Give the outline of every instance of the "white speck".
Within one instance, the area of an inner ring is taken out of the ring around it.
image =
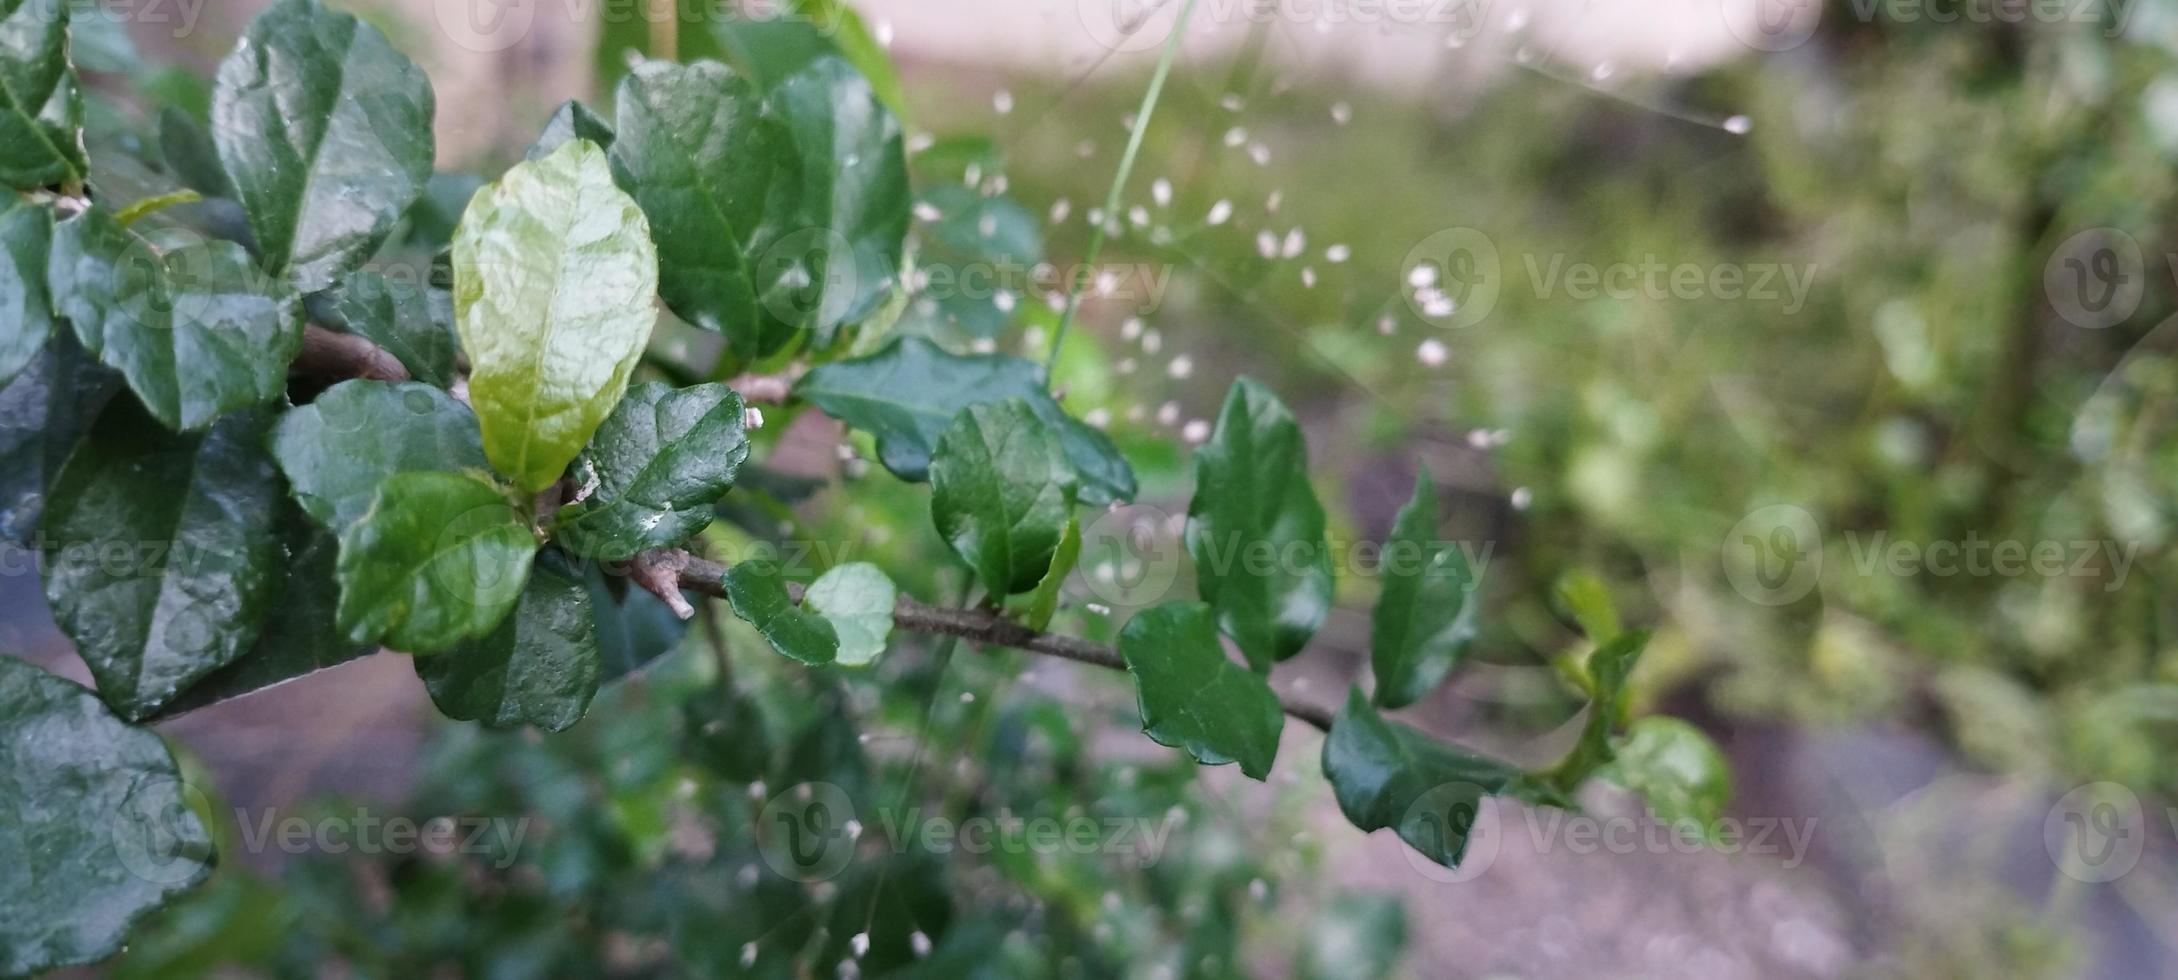
[[[1121,325],[1121,333],[1122,339],[1131,342],[1136,340],[1142,335],[1144,328],[1144,322],[1138,317],[1127,317]]]
[[[1218,200],[1211,208],[1206,218],[1206,223],[1211,226],[1223,225],[1231,216],[1233,209],[1230,200]]]
[[[971,162],[964,167],[962,183],[966,186],[971,187],[978,186],[982,180],[982,169],[980,163]]]
[[[1305,247],[1305,235],[1301,229],[1296,228],[1289,231],[1284,240],[1280,252],[1280,257],[1290,259],[1299,256]]]
[[[1330,108],[1330,114],[1336,124],[1345,125],[1352,120],[1352,109],[1349,103],[1342,101],[1334,103]]]
[[[934,206],[926,202],[919,202],[912,208],[915,217],[919,220],[928,223],[932,223],[942,220],[943,216],[942,212]]]
[[[746,406],[744,416],[745,429],[752,430],[761,429],[766,422],[761,408],[756,406]]]
[[[1270,230],[1263,230],[1258,232],[1256,243],[1257,251],[1262,258],[1269,259],[1276,257],[1278,247],[1278,239]]]
[[[1088,223],[1093,227],[1105,224],[1105,217],[1103,209],[1099,208],[1091,208],[1086,215]]]
[[[1513,490],[1510,496],[1510,504],[1516,511],[1526,511],[1532,503],[1532,491],[1526,487],[1520,487]]]
[[[1504,29],[1508,33],[1514,33],[1520,31],[1527,25],[1529,16],[1528,12],[1525,8],[1513,9],[1507,16]]]
[[[1480,449],[1490,448],[1491,440],[1490,431],[1477,427],[1469,432],[1466,439],[1468,445],[1473,448]]]
[[[928,955],[933,947],[930,939],[923,931],[918,930],[911,933],[910,940],[911,949],[917,957],[923,957]]]
[[[1351,250],[1349,246],[1344,244],[1333,244],[1325,249],[1324,256],[1327,261],[1333,264],[1340,264],[1346,262],[1351,257]]]
[[[1103,895],[1101,901],[1102,907],[1108,912],[1117,912],[1121,907],[1121,898],[1115,891],[1106,891]]]
[[[1193,444],[1199,444],[1207,440],[1210,434],[1210,424],[1204,419],[1195,419],[1187,422],[1182,430],[1182,438],[1187,442]]]
[[[1141,346],[1146,353],[1155,354],[1161,350],[1162,344],[1162,337],[1161,332],[1155,329],[1149,329],[1144,332],[1141,341]]]
[[[1259,902],[1266,900],[1268,893],[1268,885],[1262,878],[1254,878],[1248,886],[1250,897]]]
[[[747,942],[740,949],[740,965],[744,968],[752,967],[757,958],[758,952],[757,944],[753,942]]]
[[[993,108],[1000,115],[1010,114],[1014,106],[1014,100],[1010,91],[1006,89],[1000,89],[993,94]]]
[[[979,237],[989,239],[995,236],[997,229],[997,216],[993,214],[986,214],[979,219],[978,226]]]
[[[983,193],[988,197],[995,197],[1004,194],[1010,185],[1008,177],[1003,174],[996,174],[985,182]]]
[[[767,788],[762,780],[752,781],[747,787],[746,792],[751,799],[760,800],[765,798]]]
[[[1271,152],[1267,145],[1259,142],[1250,145],[1248,151],[1250,158],[1259,166],[1267,166],[1271,159]]]
[[[1609,62],[1600,62],[1591,71],[1591,78],[1598,82],[1604,81],[1611,77],[1614,71],[1614,66]]]
[[[1096,144],[1094,140],[1085,139],[1077,143],[1075,150],[1077,157],[1083,158],[1087,158],[1093,155],[1096,150]]]
[[[1313,289],[1317,284],[1317,276],[1313,267],[1303,267],[1300,273],[1300,277],[1304,288]]]
[[[1135,113],[1130,112],[1122,116],[1121,121],[1121,128],[1131,133],[1134,130],[1137,123],[1137,117]]]
[[[1166,178],[1157,178],[1152,185],[1152,197],[1155,204],[1159,207],[1165,207],[1170,205],[1173,197],[1173,189],[1171,183]]]
[[[1438,278],[1438,270],[1434,265],[1424,264],[1419,264],[1409,271],[1407,281],[1410,286],[1417,288],[1422,288],[1434,285]]]
[[[963,691],[959,698],[960,702],[964,704],[972,704],[976,699],[974,692],[967,692]]]
[[[1723,127],[1726,131],[1735,135],[1746,135],[1751,129],[1751,120],[1746,115],[1734,115],[1723,121]]]
[[[1049,222],[1054,225],[1064,222],[1071,213],[1071,204],[1068,199],[1062,198],[1053,203],[1049,212]]]
[[[858,958],[866,954],[870,943],[869,933],[865,931],[851,937],[850,944],[852,955]]]
[[[895,35],[894,25],[888,20],[881,19],[876,22],[874,29],[875,38],[879,45],[888,47],[892,45]]]
[[[1417,357],[1425,366],[1433,368],[1442,366],[1448,359],[1449,352],[1446,346],[1434,337],[1423,341],[1418,347],[1416,353]]]
[[[971,344],[971,349],[978,354],[986,354],[995,353],[997,346],[995,338],[977,338]]]
[[[1101,603],[1090,602],[1085,605],[1085,609],[1092,614],[1100,616],[1106,616],[1110,615],[1111,611],[1110,607]],[[1110,570],[1111,566],[1107,564],[1101,567],[1106,570]]]
[[[1115,372],[1122,375],[1131,375],[1138,369],[1138,361],[1132,357],[1126,357],[1115,363]]]
[[[864,829],[859,820],[851,819],[843,823],[842,827],[847,837],[851,840],[858,840]]]
[[[992,298],[993,304],[1001,313],[1010,313],[1016,308],[1017,298],[1011,290],[999,290],[994,292]]]
[[[1416,290],[1415,300],[1421,305],[1424,315],[1434,319],[1440,319],[1450,316],[1456,311],[1457,305],[1450,297],[1441,290],[1433,286],[1429,286]]]
[[[1271,192],[1266,198],[1265,207],[1266,212],[1275,214],[1279,211],[1283,200],[1283,191],[1279,189]]]
[[[1244,100],[1236,93],[1228,93],[1220,98],[1220,106],[1227,111],[1237,112],[1244,108]]]
[[[1158,424],[1169,427],[1178,423],[1180,408],[1177,402],[1169,401],[1159,407],[1156,417]]]
[[[1186,355],[1179,355],[1172,360],[1168,366],[1168,375],[1175,379],[1185,379],[1191,375],[1193,366],[1191,358]]]
[[[1238,147],[1247,141],[1247,134],[1245,129],[1241,127],[1233,127],[1225,132],[1223,136],[1223,142],[1226,147]]]
[[[1137,227],[1146,227],[1150,221],[1148,209],[1138,205],[1130,208],[1128,215],[1129,221]]]
[[[1390,336],[1396,331],[1396,322],[1392,316],[1388,315],[1381,316],[1376,324],[1379,335]]]
[[[918,133],[908,139],[906,149],[910,154],[921,153],[935,144],[935,138],[932,134]]]
[[[1109,409],[1099,407],[1086,412],[1082,418],[1085,423],[1095,428],[1104,429],[1109,426],[1111,419]]]

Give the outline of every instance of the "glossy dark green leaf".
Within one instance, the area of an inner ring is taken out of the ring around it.
[[[118,375],[92,361],[69,334],[59,334],[13,380],[0,387],[0,541],[30,543],[34,537],[47,497],[47,490],[68,457],[106,403],[122,386]]]
[[[0,873],[0,975],[18,976],[101,959],[121,948],[136,920],[202,881],[211,872],[212,840],[188,801],[174,758],[157,735],[114,718],[86,689],[10,656],[0,656],[0,852],[9,855],[7,871]]]
[[[134,402],[116,398],[58,476],[42,525],[50,549],[44,584],[57,621],[75,643],[107,703],[128,719],[147,717],[192,683],[246,653],[260,632],[276,588],[280,550],[274,527],[281,494],[278,472],[264,446],[268,417],[255,413],[229,415],[204,435],[176,435],[151,422]]]
[[[790,596],[783,572],[776,563],[763,560],[751,560],[734,564],[724,575],[723,584],[736,615],[753,625],[777,651],[793,659],[811,665],[833,664],[839,653],[839,637],[832,624],[820,615],[798,607]]]
[[[1677,718],[1652,716],[1636,720],[1616,746],[1615,761],[1599,774],[1639,795],[1657,820],[1680,827],[1700,828],[1694,836],[1713,837],[1734,790],[1729,764],[1717,746],[1703,731]]]
[[[68,60],[67,39],[69,6],[66,0],[0,0],[0,81],[0,182],[13,189],[26,190],[82,182],[87,172],[80,131],[82,110],[75,74]]]
[[[337,574],[341,587],[337,621],[355,643],[381,642],[387,647],[412,653],[434,653],[491,633],[514,606],[530,573],[536,545],[527,523],[498,489],[471,476],[439,472],[404,472],[385,477],[365,514],[341,533]]]
[[[624,576],[607,575],[602,562],[586,562],[584,571],[596,625],[602,668],[601,681],[608,682],[637,671],[677,647],[689,627],[661,599],[644,589],[632,586]]]
[[[271,608],[253,646],[237,660],[192,685],[158,714],[163,718],[262,690],[371,653],[374,647],[350,641],[337,625],[336,538],[291,500],[280,507],[279,532],[282,560]]]
[[[444,653],[416,657],[416,669],[441,712],[453,719],[478,721],[493,727],[531,725],[550,731],[564,731],[582,718],[599,687],[601,668],[589,594],[583,582],[563,560],[538,560],[513,612],[487,637],[462,643]]]
[[[681,65],[651,60],[636,66],[619,86],[616,101],[617,136],[611,151],[614,174],[647,214],[660,259],[658,294],[676,315],[700,328],[724,334],[734,355],[746,361],[778,351],[794,340],[802,324],[773,311],[769,298],[783,299],[792,286],[782,281],[794,263],[765,261],[784,236],[791,235],[799,190],[797,154],[787,131],[748,82],[715,61]]]
[[[806,609],[822,617],[833,626],[839,643],[836,662],[845,666],[867,666],[884,652],[891,633],[898,590],[889,577],[875,565],[865,562],[854,562],[836,566],[817,578],[809,587],[804,598]]]
[[[209,132],[198,120],[179,108],[169,106],[162,109],[158,117],[158,137],[162,162],[167,170],[184,184],[208,197],[233,198],[235,193],[218,156],[218,152]]]
[[[1238,762],[1244,774],[1258,780],[1266,779],[1276,753],[1284,719],[1278,698],[1263,677],[1229,660],[1220,642],[1211,609],[1202,603],[1172,602],[1146,609],[1132,618],[1120,633],[1118,649],[1135,680],[1145,733],[1160,744],[1183,749],[1206,766]]]
[[[1486,796],[1506,796],[1537,804],[1568,806],[1566,799],[1510,764],[1444,744],[1415,729],[1382,719],[1357,686],[1335,719],[1324,746],[1322,767],[1343,813],[1357,828],[1367,831],[1388,828],[1423,855],[1448,868],[1457,868]]]
[[[941,434],[928,471],[932,486],[932,518],[940,535],[975,572],[990,595],[1002,596],[1034,589],[1049,567],[1071,516],[1076,496],[1076,477],[1054,433],[1019,398],[968,406]]]
[[[1325,513],[1309,482],[1310,471],[1303,436],[1294,416],[1268,388],[1243,377],[1231,387],[1212,437],[1195,452],[1195,492],[1190,505],[1185,543],[1196,568],[1199,595],[1217,609],[1220,629],[1235,640],[1251,664],[1261,671],[1297,653],[1321,626],[1329,612],[1333,581],[1325,532]]]
[[[841,326],[856,323],[870,315],[897,283],[911,202],[900,124],[854,68],[838,57],[825,57],[808,64],[771,89],[769,97],[799,158],[801,187],[792,231],[764,254],[764,262],[784,265],[778,280],[787,285],[771,303],[774,313],[815,330],[817,347],[829,347]],[[759,270],[759,280],[771,279],[770,270]]]
[[[245,251],[231,242],[201,240],[184,231],[147,241],[122,228],[103,208],[95,207],[56,225],[49,255],[48,284],[56,311],[69,320],[84,348],[120,373],[153,415],[171,429],[198,429],[227,412],[271,401],[285,393],[287,366],[300,347],[303,331],[301,304],[292,291],[259,273]]]
[[[1045,424],[1053,428],[1079,476],[1079,501],[1092,507],[1133,498],[1136,482],[1131,468],[1103,432],[1067,415],[1045,389],[1041,368],[1021,358],[1001,355],[955,355],[922,337],[900,337],[866,357],[820,365],[798,383],[795,393],[835,418],[876,437],[880,461],[894,474],[909,481],[927,480],[932,451],[945,427],[968,405],[1022,398]]]
[[[444,291],[406,281],[392,279],[372,270],[359,270],[345,275],[333,288],[310,297],[307,306],[314,323],[362,337],[393,354],[415,379],[440,388],[451,388],[457,377],[458,341],[454,332],[451,295]]]
[[[474,413],[444,391],[416,382],[392,383],[358,379],[334,385],[310,404],[288,411],[275,425],[271,446],[299,504],[316,520],[338,534],[352,525],[368,508],[384,478],[400,472],[485,470],[487,466]]]
[[[47,256],[52,224],[48,210],[9,195],[9,200],[0,201],[0,385],[4,385],[31,362],[53,335],[55,323],[46,286]]]
[[[728,491],[749,451],[743,402],[727,385],[712,383],[677,390],[665,383],[651,382],[631,387],[577,459],[573,473],[578,499],[559,511],[555,538],[573,554],[609,560],[628,559],[642,550],[679,544],[701,532],[713,520],[711,505]]]
[[[217,71],[211,131],[221,160],[248,217],[259,250],[272,270],[285,274],[304,292],[323,289],[370,257],[423,190],[432,173],[434,93],[423,71],[393,48],[379,31],[351,15],[329,10],[317,0],[282,0],[257,16]]]
[[[610,149],[616,136],[613,126],[578,100],[569,100],[559,106],[549,118],[544,128],[525,154],[525,159],[533,161],[542,158],[566,143],[577,139],[589,141],[604,149]]]
[[[1478,579],[1458,545],[1438,539],[1436,487],[1426,471],[1418,475],[1412,499],[1399,511],[1378,563],[1381,590],[1372,619],[1371,645],[1377,704],[1389,709],[1409,705],[1435,689],[1464,655],[1475,633]]]
[[[593,144],[578,139],[535,161],[519,164],[475,196],[463,218],[453,246],[456,324],[471,362],[470,393],[493,464],[524,490],[539,491],[556,482],[620,399],[655,322],[659,264],[642,211],[614,184],[603,153]]]
[[[1645,629],[1618,633],[1589,654],[1585,665],[1586,683],[1592,698],[1587,719],[1577,743],[1552,771],[1551,778],[1560,789],[1570,792],[1598,768],[1612,760],[1611,736],[1622,720],[1627,679],[1649,640],[1650,634]]]

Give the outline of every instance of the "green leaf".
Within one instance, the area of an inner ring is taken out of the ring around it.
[[[1053,432],[1018,398],[1002,402],[971,405],[941,434],[930,467],[933,519],[939,533],[974,571],[992,596],[1003,596],[1034,589],[1050,566],[1072,512],[1076,494],[1075,476]]]
[[[186,185],[208,197],[233,199],[235,191],[225,172],[211,135],[197,119],[176,106],[162,108],[158,117],[158,137],[161,161],[167,171]]]
[[[1617,633],[1587,657],[1585,672],[1592,699],[1583,730],[1576,744],[1551,772],[1551,781],[1560,789],[1570,792],[1598,768],[1612,760],[1611,734],[1621,723],[1626,682],[1650,637],[1645,629]]]
[[[646,590],[630,586],[625,578],[608,576],[600,562],[588,562],[585,571],[597,633],[603,670],[601,681],[611,681],[634,672],[674,649],[687,631],[687,622],[680,619],[664,602]]]
[[[212,841],[190,804],[173,757],[155,733],[122,723],[82,687],[11,657],[0,657],[0,822],[0,852],[9,855],[8,868],[0,878],[0,975],[18,976],[101,959],[119,949],[138,919],[204,880],[211,873]]]
[[[536,492],[555,483],[620,399],[655,321],[658,261],[642,211],[614,185],[604,154],[593,144],[578,139],[536,161],[519,164],[473,198],[453,241],[456,323],[471,361],[470,394],[482,427],[486,451],[497,468],[525,490]]]
[[[441,388],[451,388],[458,377],[457,360],[460,350],[453,326],[451,295],[444,291],[389,278],[375,271],[359,270],[345,275],[332,289],[310,296],[307,306],[314,322],[366,339],[396,356],[414,379]]]
[[[486,462],[475,416],[467,407],[437,388],[415,382],[391,383],[358,379],[334,385],[310,404],[285,412],[274,428],[271,446],[299,504],[316,520],[338,534],[364,515],[384,479],[399,472],[485,470]]]
[[[1206,766],[1238,762],[1244,774],[1258,780],[1266,779],[1276,753],[1284,719],[1278,698],[1263,677],[1232,662],[1223,651],[1210,607],[1201,603],[1169,602],[1134,615],[1119,635],[1118,650],[1135,680],[1145,733],[1160,744],[1183,749]]]
[[[349,641],[336,622],[338,590],[335,575],[338,540],[291,501],[280,506],[278,521],[282,560],[270,611],[250,650],[234,662],[210,674],[186,690],[158,714],[163,718],[265,689],[372,652],[373,647]]]
[[[87,172],[80,131],[82,110],[75,74],[69,63],[67,44],[69,6],[66,0],[0,0],[0,93],[0,182],[20,191],[82,182]]]
[[[287,275],[304,293],[323,289],[370,257],[421,193],[432,174],[434,94],[425,73],[393,48],[379,31],[348,14],[328,10],[316,0],[282,0],[256,17],[217,72],[212,113],[213,139],[269,269]]]
[[[1419,474],[1411,501],[1399,511],[1379,562],[1382,589],[1373,614],[1371,640],[1373,670],[1377,681],[1376,703],[1388,709],[1409,705],[1435,689],[1464,655],[1475,633],[1478,579],[1457,544],[1438,540],[1436,487],[1426,471]]]
[[[567,143],[576,140],[586,140],[604,149],[610,149],[615,139],[615,133],[611,125],[580,101],[569,100],[556,109],[537,139],[525,153],[525,160],[536,161]]]
[[[341,533],[337,573],[341,588],[337,620],[353,642],[376,642],[411,653],[433,653],[490,633],[515,605],[530,571],[537,545],[525,521],[499,490],[471,476],[438,472],[401,472],[384,479],[365,514]]]
[[[1622,630],[1621,620],[1606,586],[1594,574],[1575,569],[1562,576],[1555,587],[1556,597],[1591,641],[1599,644],[1609,641]]]
[[[550,731],[564,731],[582,718],[599,687],[601,668],[590,598],[584,583],[562,559],[538,560],[514,610],[489,636],[463,643],[443,653],[415,658],[416,669],[441,713],[458,720],[474,720],[493,727],[532,725]]]
[[[774,312],[808,324],[816,333],[816,346],[829,348],[842,326],[866,319],[896,285],[910,214],[910,193],[900,124],[851,65],[838,58],[820,58],[773,89],[771,99],[800,158],[801,185],[793,231],[763,255],[765,263],[783,264],[781,283],[808,282],[806,289],[785,288],[783,299],[770,302]],[[759,279],[769,278],[769,270],[759,269]]]
[[[974,187],[951,181],[924,188],[918,195],[918,203],[938,216],[924,226],[917,262],[933,285],[909,305],[910,327],[935,335],[996,339],[1017,321],[1015,311],[1027,299],[1017,294],[1002,298],[1002,289],[973,288],[962,280],[987,268],[1031,269],[1045,259],[1041,218],[1005,195],[987,196]]]
[[[778,652],[805,664],[822,665],[836,662],[841,640],[833,625],[821,615],[796,607],[789,593],[783,571],[776,563],[763,560],[737,562],[723,576],[724,588],[737,616],[750,623]]]
[[[53,334],[54,318],[45,280],[52,223],[48,210],[8,194],[8,200],[0,202],[0,385],[4,385],[29,364]]]
[[[119,376],[95,363],[65,332],[57,336],[21,373],[0,389],[0,541],[31,543],[45,506],[49,486],[109,398],[122,386]]]
[[[609,560],[624,560],[645,549],[675,545],[690,539],[713,521],[711,505],[727,492],[749,452],[744,406],[739,396],[724,384],[705,384],[677,390],[661,382],[635,385],[600,427],[576,463],[573,476],[580,499],[559,511],[555,536],[573,554]]]
[[[1045,630],[1056,612],[1065,580],[1077,565],[1082,545],[1082,539],[1078,519],[1070,516],[1056,550],[1041,580],[1019,605],[1019,614],[1023,623],[1033,629]]]
[[[56,480],[42,525],[52,556],[46,567],[45,590],[57,622],[74,641],[107,703],[130,720],[147,717],[197,680],[243,655],[253,644],[270,607],[278,575],[279,548],[274,522],[280,500],[279,474],[263,446],[268,417],[254,413],[229,416],[203,435],[174,434],[150,422],[135,404],[124,399],[110,404]]]
[[[1399,837],[1423,855],[1448,868],[1458,867],[1485,796],[1506,796],[1546,805],[1569,806],[1565,799],[1512,765],[1440,743],[1413,728],[1383,720],[1357,686],[1334,721],[1324,746],[1322,767],[1344,816],[1363,832],[1392,827]]]
[[[1734,790],[1729,764],[1715,743],[1699,729],[1681,720],[1663,716],[1651,716],[1636,720],[1616,747],[1616,760],[1599,774],[1641,796],[1650,812],[1660,821],[1679,826],[1690,823],[1701,828],[1695,836],[1712,837]]]
[[[617,89],[616,116],[619,131],[611,151],[614,174],[647,214],[660,258],[659,296],[676,315],[697,327],[725,335],[733,355],[747,362],[780,351],[795,339],[802,324],[773,310],[770,298],[782,297],[781,311],[792,314],[791,303],[782,301],[792,263],[766,261],[782,237],[796,230],[791,224],[798,192],[796,151],[784,126],[771,114],[754,88],[720,63],[701,61],[686,66],[650,60],[635,67]]]
[[[806,609],[821,616],[833,626],[838,639],[837,663],[854,667],[867,666],[884,652],[893,626],[893,614],[897,598],[897,588],[881,569],[871,563],[857,562],[836,566],[822,575],[809,586],[804,599]]]
[[[1199,594],[1217,610],[1221,630],[1234,639],[1251,664],[1261,671],[1297,653],[1321,626],[1329,612],[1333,584],[1323,509],[1308,481],[1309,469],[1302,432],[1292,414],[1271,391],[1253,380],[1241,378],[1231,388],[1212,436],[1195,455],[1195,492],[1190,505],[1185,543],[1196,567]]]
[[[821,365],[798,382],[795,393],[833,417],[875,436],[882,465],[902,479],[918,482],[927,479],[933,447],[953,418],[970,405],[1020,398],[1055,432],[1079,477],[1079,500],[1092,507],[1132,499],[1137,488],[1132,470],[1105,433],[1067,415],[1045,389],[1041,368],[1021,358],[1001,355],[955,355],[922,337],[899,337],[867,357]]]
[[[85,349],[118,370],[157,420],[174,429],[198,429],[227,412],[271,401],[285,393],[287,366],[300,348],[304,327],[298,298],[288,289],[258,272],[245,251],[233,243],[201,240],[179,230],[157,240],[141,238],[121,227],[104,209],[96,206],[55,226],[49,257],[48,284],[56,312],[70,321]]]

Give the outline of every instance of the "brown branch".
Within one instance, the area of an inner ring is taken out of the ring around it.
[[[988,611],[938,607],[904,596],[896,600],[894,628],[916,633],[954,637],[980,644],[1013,648],[1114,670],[1126,670],[1125,662],[1113,647],[1088,640],[1038,631]],[[409,374],[391,354],[360,337],[343,334],[312,324],[307,327],[302,352],[291,368],[294,374],[323,379],[365,378],[391,381],[408,380]],[[630,581],[658,596],[684,620],[695,612],[680,593],[681,589],[723,599],[725,566],[678,549],[656,549],[639,554],[629,566]],[[728,382],[749,402],[784,402],[795,379],[790,375],[745,375]],[[1280,697],[1285,713],[1328,733],[1332,718],[1328,709]],[[803,587],[789,582],[791,598],[801,602]]]

